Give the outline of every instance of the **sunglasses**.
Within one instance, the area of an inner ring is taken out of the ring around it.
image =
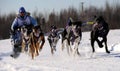
[[[26,14],[24,12],[20,12],[20,15],[23,16]]]

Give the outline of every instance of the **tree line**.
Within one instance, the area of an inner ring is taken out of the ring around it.
[[[35,11],[32,13],[30,14],[37,20],[38,24],[40,24],[43,31],[45,33],[49,32],[50,28],[51,25],[55,25],[59,28],[65,28],[68,18],[70,17],[75,21],[82,21],[83,23],[88,21],[92,21],[95,19],[93,19],[95,15],[98,16],[102,15],[108,23],[111,30],[112,29],[120,29],[120,5],[117,3],[113,5],[109,5],[109,4],[110,3],[106,2],[105,6],[100,8],[96,8],[95,6],[91,6],[87,8],[85,8],[82,12],[81,9],[78,9],[72,6],[71,6],[67,9],[62,9],[59,13],[54,11],[54,10],[50,13],[48,14],[47,12],[43,14],[43,13],[36,11]],[[15,13],[11,13],[8,15],[0,15],[0,39],[5,39],[10,38],[10,28],[13,21],[16,16],[16,14]],[[83,27],[82,26],[82,31],[91,31],[91,26],[93,25],[89,24],[87,25]]]

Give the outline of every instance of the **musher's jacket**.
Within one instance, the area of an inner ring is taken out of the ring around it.
[[[11,29],[13,31],[20,27],[24,26],[25,25],[30,25],[37,26],[37,21],[29,15],[26,14],[24,17],[25,18],[22,18],[18,15],[14,20],[12,24]]]

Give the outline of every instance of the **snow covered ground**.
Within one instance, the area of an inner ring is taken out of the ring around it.
[[[79,46],[79,50],[81,54],[81,56],[80,57],[76,56],[77,57],[68,56],[66,50],[66,48],[63,52],[61,49],[61,41],[60,39],[57,45],[57,50],[54,55],[51,55],[50,51],[50,47],[47,40],[46,41],[44,46],[39,56],[37,56],[33,61],[31,58],[28,54],[23,53],[16,59],[10,57],[10,55],[12,51],[11,42],[10,44],[10,39],[2,40],[0,40],[0,71],[120,71],[120,30],[118,29],[115,30],[110,30],[110,31],[108,35],[108,49],[112,52],[109,54],[105,53],[105,50],[103,46],[103,48],[99,48],[96,43],[95,46],[96,52],[91,58],[91,54],[90,37],[90,32],[84,32],[83,35],[81,42],[81,44]]]

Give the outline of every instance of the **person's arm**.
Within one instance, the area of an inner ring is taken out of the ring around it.
[[[16,27],[18,26],[17,23],[17,18],[15,18],[11,26],[11,30],[13,31],[18,28]]]
[[[30,17],[31,21],[31,23],[33,26],[37,26],[38,24],[36,20],[34,18]]]

